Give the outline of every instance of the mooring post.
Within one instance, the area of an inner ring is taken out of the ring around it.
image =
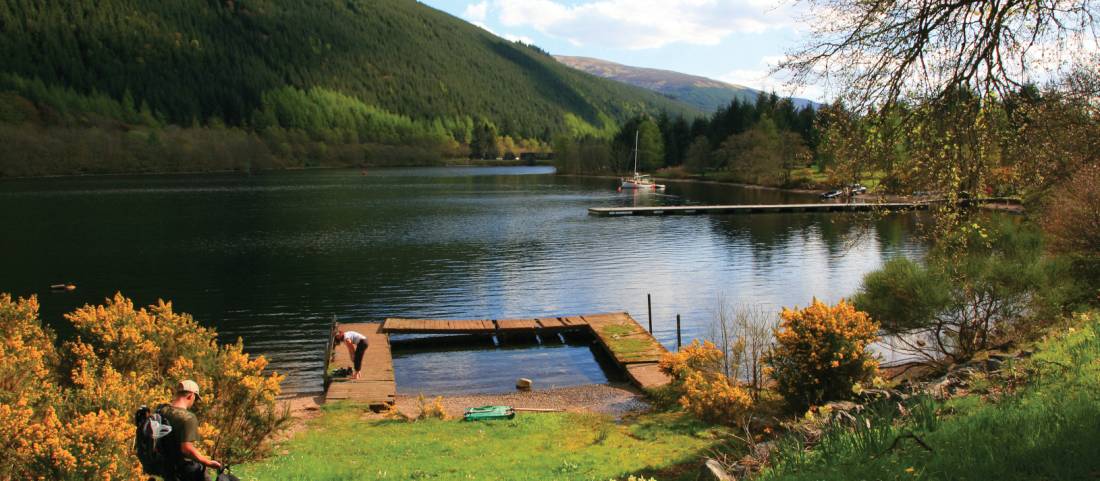
[[[326,390],[331,380],[329,371],[330,363],[332,356],[332,352],[334,348],[334,338],[337,328],[337,322],[336,317],[334,314],[326,340],[325,353],[323,372],[323,385]]]
[[[648,317],[649,325],[649,332],[652,336],[653,330],[653,320],[652,311],[651,294],[647,294]]]
[[[682,343],[681,332],[681,318],[680,314],[676,314],[676,323],[677,345],[677,351],[679,351],[681,347]]]

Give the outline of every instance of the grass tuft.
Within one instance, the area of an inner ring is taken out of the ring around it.
[[[235,470],[240,479],[269,481],[384,480],[429,479],[438,480],[592,480],[625,479],[632,473],[662,471],[683,464],[696,463],[720,438],[712,428],[679,413],[647,414],[622,423],[604,415],[561,413],[519,414],[514,420],[482,422],[445,421],[429,419],[413,423],[364,419],[364,410],[347,404],[324,406],[323,416],[311,421],[307,429],[276,449],[289,454],[242,466]]]

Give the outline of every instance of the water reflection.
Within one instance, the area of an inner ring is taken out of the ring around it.
[[[98,302],[119,290],[144,305],[169,296],[178,308],[217,328],[228,341],[242,336],[249,351],[267,354],[275,368],[287,374],[288,392],[318,390],[323,338],[332,317],[345,321],[379,321],[387,317],[480,318],[526,317],[627,310],[645,324],[646,293],[653,293],[655,336],[669,348],[675,345],[675,314],[683,315],[685,340],[703,335],[717,297],[775,307],[807,304],[813,295],[831,302],[852,293],[863,274],[895,256],[920,256],[921,246],[912,234],[913,215],[873,219],[838,214],[777,214],[608,218],[588,217],[587,207],[703,203],[763,203],[808,202],[813,198],[775,191],[671,182],[667,194],[619,193],[616,180],[553,176],[539,168],[442,168],[434,169],[389,169],[288,172],[251,176],[225,175],[121,177],[5,181],[0,184],[0,224],[8,227],[0,237],[0,248],[8,254],[0,278],[0,291],[41,296],[43,317],[65,335],[68,329],[60,314],[88,302]],[[607,376],[586,346],[559,345],[534,348],[401,353],[394,365],[403,390],[433,392],[510,389],[517,375],[513,366],[532,366],[536,377],[560,385],[602,381]],[[68,294],[49,293],[49,284],[72,280],[79,290]]]

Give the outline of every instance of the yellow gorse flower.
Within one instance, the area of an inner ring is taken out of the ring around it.
[[[0,293],[0,438],[14,440],[0,446],[0,479],[40,479],[59,480],[82,479],[119,480],[140,479],[140,468],[132,451],[133,435],[132,413],[140,405],[154,405],[167,401],[180,378],[194,378],[204,390],[204,402],[196,405],[201,419],[202,450],[217,458],[232,449],[237,456],[261,453],[264,439],[283,422],[275,403],[282,376],[265,373],[266,359],[246,355],[240,342],[218,347],[215,332],[199,325],[189,315],[172,312],[171,304],[162,301],[146,309],[135,309],[131,301],[118,294],[101,306],[86,306],[66,315],[76,331],[75,339],[64,344],[65,357],[58,356],[53,336],[40,322],[36,298],[14,300],[8,295]],[[69,381],[64,387],[55,382],[62,377]]]
[[[778,390],[793,404],[803,408],[826,400],[851,394],[854,383],[871,378],[878,364],[865,349],[876,340],[879,327],[866,313],[856,310],[853,305],[843,300],[833,307],[814,298],[810,306],[802,309],[783,309],[780,315],[781,321],[775,332],[776,344],[765,357],[772,378],[776,381]]]

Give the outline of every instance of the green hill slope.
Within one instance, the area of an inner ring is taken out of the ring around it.
[[[416,124],[409,128],[437,136],[441,131],[461,143],[468,142],[473,123],[481,117],[495,124],[500,135],[548,140],[554,134],[603,128],[642,111],[697,114],[693,108],[654,93],[581,73],[562,65],[538,49],[502,40],[475,26],[411,0],[173,0],[81,0],[66,2],[35,2],[0,0],[0,90],[18,94],[38,104],[65,105],[54,97],[78,95],[101,101],[67,102],[68,106],[117,101],[123,110],[146,112],[161,123],[187,126],[221,124],[257,130],[274,126],[305,129],[315,138],[326,129],[357,131],[359,142],[408,143],[410,136],[386,136],[363,127],[364,123]]]

